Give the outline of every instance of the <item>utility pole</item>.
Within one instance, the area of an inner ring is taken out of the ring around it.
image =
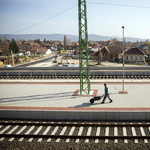
[[[12,61],[14,67],[14,62],[13,53],[11,49]]]
[[[89,94],[91,89],[90,84],[90,76],[89,63],[89,59],[88,42],[88,38],[87,21],[86,4],[86,0],[78,0],[78,6],[79,22],[79,60],[80,76],[80,93],[82,96],[83,92],[87,94]],[[83,55],[83,51],[85,51],[86,55]],[[85,69],[83,68],[84,66],[85,68]]]
[[[124,28],[126,27],[122,26],[123,34],[123,78],[122,91],[119,91],[119,94],[128,94],[128,92],[126,91],[124,91]]]

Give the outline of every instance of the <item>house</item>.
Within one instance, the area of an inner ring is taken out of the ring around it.
[[[51,50],[54,51],[58,49],[54,46],[51,46]]]
[[[92,48],[91,47],[87,47],[89,48],[89,52],[91,53],[98,52],[98,49],[102,47],[98,44],[94,44]]]
[[[38,48],[36,47],[33,47],[27,51],[30,51],[30,55],[37,55]]]
[[[48,49],[52,48],[51,47],[51,44],[45,44],[44,47]]]
[[[41,54],[47,55],[52,54],[52,51],[50,49],[42,48],[43,49],[39,49],[37,52]]]
[[[19,53],[23,53],[21,54],[25,55],[26,50],[21,49],[20,48]]]
[[[150,47],[148,47],[148,46],[144,44],[144,45],[139,46],[138,48],[144,52],[146,54],[150,54]]]
[[[135,63],[139,62],[143,62],[141,63],[145,62],[145,53],[141,50],[138,48],[132,48],[130,49],[124,53],[124,59],[125,63],[134,63],[137,62]]]
[[[119,61],[120,59],[121,57],[122,59],[122,49],[120,47],[114,46],[105,46],[101,49],[102,55],[102,60],[105,61],[114,61],[112,62],[116,61]]]

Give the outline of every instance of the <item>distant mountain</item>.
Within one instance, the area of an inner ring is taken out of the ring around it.
[[[39,40],[43,41],[45,37],[46,40],[56,40],[63,41],[64,39],[64,34],[24,34],[20,35],[22,34],[15,35],[17,34],[13,35],[6,34],[0,34],[0,36],[3,40],[4,36],[8,37],[6,38],[10,40],[13,38],[14,39],[18,39],[16,38],[23,40],[23,39],[27,41],[28,40],[41,39]],[[122,38],[117,36],[104,36],[93,34],[89,34],[88,37],[89,42],[90,40],[93,41],[107,41],[113,39],[111,38],[116,38],[120,41],[122,41]],[[142,39],[129,37],[125,37],[126,41],[134,42],[138,41],[141,42],[139,41],[144,41],[148,39]],[[78,36],[74,35],[66,34],[67,39],[70,39],[71,42],[76,41],[78,41],[79,37],[78,39]]]

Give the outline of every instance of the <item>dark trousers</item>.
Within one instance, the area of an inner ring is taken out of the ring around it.
[[[109,95],[110,94],[106,94],[103,99],[103,101],[104,103],[107,97],[108,97],[109,100],[112,101]]]

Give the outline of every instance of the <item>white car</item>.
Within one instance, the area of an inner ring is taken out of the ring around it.
[[[6,65],[3,67],[13,67],[10,65]]]
[[[57,67],[62,67],[62,65],[57,65]]]
[[[24,54],[22,53],[18,53],[17,56],[22,56]]]

